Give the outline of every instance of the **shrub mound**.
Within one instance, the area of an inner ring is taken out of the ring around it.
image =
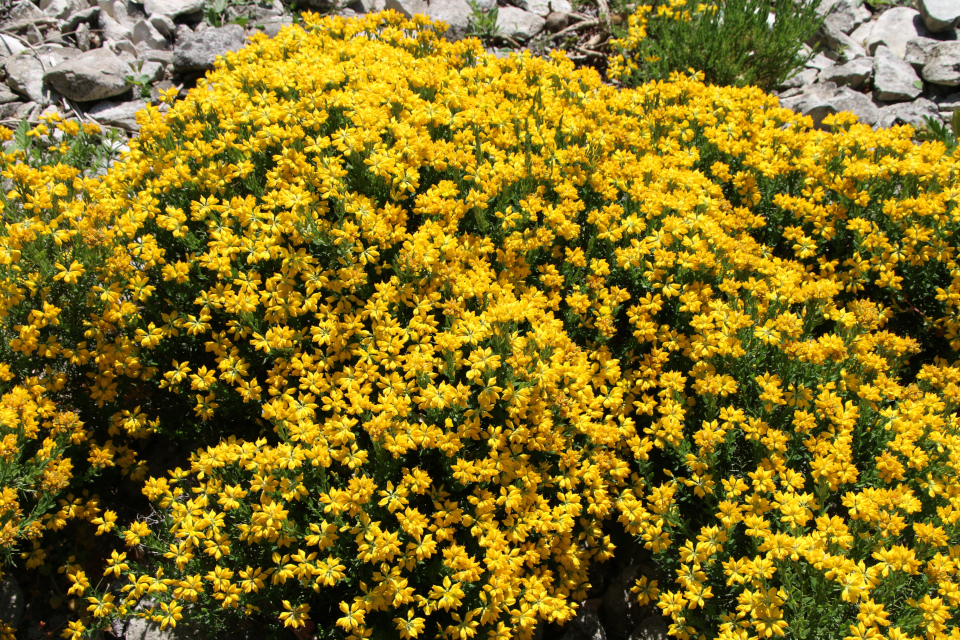
[[[756,89],[717,88],[685,75],[619,92],[563,58],[487,57],[477,41],[444,42],[434,24],[385,11],[358,21],[317,17],[226,56],[183,102],[140,113],[141,133],[121,162],[97,181],[64,164],[33,167],[18,153],[6,154],[2,275],[3,432],[20,435],[36,413],[90,451],[72,460],[80,473],[54,514],[51,500],[68,488],[55,479],[43,485],[46,531],[3,515],[8,554],[19,542],[32,567],[52,563],[67,520],[124,539],[104,564],[56,556],[82,613],[63,634],[82,638],[116,618],[139,614],[166,626],[211,624],[293,629],[323,638],[530,638],[539,619],[565,624],[589,590],[588,567],[615,554],[614,531],[626,532],[651,552],[664,577],[639,579],[636,598],[670,616],[672,637],[947,637],[958,602],[957,410],[960,348],[957,161],[939,144],[913,145],[908,127],[876,132],[841,114],[824,134]],[[103,495],[75,498],[99,471],[138,485],[155,510],[125,520]],[[148,469],[144,457],[159,437],[196,450],[185,469]],[[13,453],[2,457],[5,480],[23,467]],[[64,154],[77,124],[58,122]],[[70,475],[58,443],[43,448]]]

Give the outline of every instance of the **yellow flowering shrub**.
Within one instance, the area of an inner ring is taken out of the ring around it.
[[[958,602],[958,447],[957,276],[957,161],[936,144],[912,145],[909,127],[877,132],[838,115],[835,133],[820,132],[758,90],[711,87],[690,76],[619,92],[560,56],[490,58],[475,40],[445,43],[428,20],[384,12],[358,20],[316,17],[226,56],[184,101],[139,113],[141,132],[122,161],[97,183],[37,205],[53,183],[22,178],[17,203],[32,203],[34,216],[6,226],[3,336],[11,386],[33,380],[58,404],[75,406],[107,458],[154,504],[155,513],[124,522],[106,505],[86,519],[123,540],[96,577],[70,561],[64,572],[87,610],[63,634],[83,638],[114,619],[137,614],[166,627],[204,623],[292,629],[324,638],[530,638],[538,621],[568,622],[589,590],[588,567],[617,553],[610,535],[623,531],[649,550],[667,579],[643,576],[635,597],[662,610],[676,638],[948,638]],[[147,470],[137,452],[153,433],[201,443],[186,468]],[[77,321],[69,328],[34,323],[47,303]]]
[[[52,512],[59,496],[73,481],[74,467],[73,456],[80,452],[79,445],[87,441],[89,434],[75,413],[58,411],[52,401],[44,397],[42,387],[35,385],[30,390],[19,385],[0,397],[0,503],[0,554],[4,565],[10,564],[19,543],[32,543],[32,549],[23,553],[27,569],[42,564],[45,553],[40,542],[44,530],[58,531],[76,514]]]

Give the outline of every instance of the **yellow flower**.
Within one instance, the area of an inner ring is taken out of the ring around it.
[[[299,604],[294,607],[288,600],[284,600],[283,604],[285,611],[280,613],[280,618],[283,622],[285,627],[289,627],[296,629],[303,627],[310,618],[308,614],[311,607],[307,604]]]

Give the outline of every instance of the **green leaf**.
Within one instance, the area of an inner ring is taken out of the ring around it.
[[[30,140],[26,135],[29,130],[29,123],[25,120],[21,120],[14,133],[14,149],[26,151],[30,145]]]
[[[951,120],[951,126],[955,137],[960,138],[960,110],[954,110]]]
[[[226,9],[228,4],[227,0],[212,0],[212,7],[214,11],[218,14],[222,14]]]
[[[923,89],[923,85],[922,81],[918,80],[918,81],[913,82],[913,86],[919,89]]]
[[[245,27],[249,20],[249,18],[247,17],[239,17],[231,21],[231,23],[240,25],[241,27]]]

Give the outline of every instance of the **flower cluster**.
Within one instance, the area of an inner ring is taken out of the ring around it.
[[[358,20],[317,17],[230,54],[181,102],[140,112],[141,135],[103,180],[66,187],[9,165],[18,220],[4,225],[2,361],[9,364],[8,384],[29,384],[61,406],[73,406],[93,431],[90,464],[108,459],[156,506],[153,515],[124,523],[106,504],[87,514],[99,534],[119,533],[122,544],[105,563],[101,586],[73,562],[64,571],[87,610],[63,635],[80,639],[117,617],[146,616],[165,628],[211,619],[309,631],[323,638],[530,638],[539,620],[566,624],[590,589],[588,567],[615,555],[614,528],[650,550],[660,573],[637,581],[637,598],[669,617],[671,636],[735,639],[837,631],[835,637],[946,638],[960,598],[957,582],[960,364],[946,360],[960,347],[957,162],[937,144],[912,145],[909,127],[877,132],[837,115],[834,133],[820,132],[758,90],[707,87],[694,76],[618,91],[563,58],[487,57],[477,41],[444,42],[435,23],[386,11]],[[185,468],[149,470],[137,456],[138,443],[158,433],[201,444]],[[41,323],[50,304],[76,324]]]

